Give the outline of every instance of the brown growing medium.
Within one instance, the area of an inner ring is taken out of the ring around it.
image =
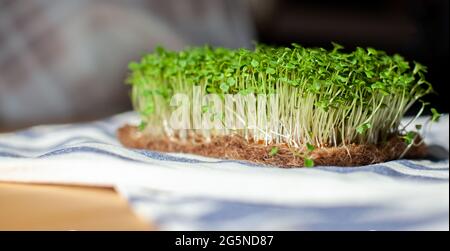
[[[184,141],[176,140],[170,140],[166,137],[152,137],[141,133],[136,126],[127,125],[117,130],[118,138],[125,147],[144,149],[163,152],[178,152],[196,154],[204,156],[224,159],[243,160],[261,164],[274,165],[282,167],[303,167],[303,158],[294,153],[287,145],[276,145],[279,149],[276,155],[270,156],[269,152],[275,145],[268,146],[254,142],[249,142],[243,138],[235,135],[219,136],[212,138],[210,142],[205,142],[198,139],[193,139]],[[391,160],[398,159],[405,149],[406,145],[398,136],[393,135],[383,146],[371,145],[360,145],[352,144],[345,147],[333,147],[319,148],[313,151],[310,156],[314,161],[315,165],[330,166],[357,166],[383,162]],[[425,143],[416,147],[412,147],[405,156],[405,158],[424,158],[427,154],[427,149]]]

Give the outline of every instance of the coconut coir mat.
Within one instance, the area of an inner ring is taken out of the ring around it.
[[[297,154],[285,144],[267,145],[254,142],[250,142],[238,135],[214,136],[207,142],[201,139],[171,140],[166,137],[156,137],[142,134],[136,126],[127,125],[117,130],[117,135],[121,143],[126,147],[144,149],[163,152],[177,152],[194,154],[211,157],[234,160],[244,160],[259,164],[274,165],[287,168],[292,167],[304,167],[304,158]],[[400,158],[407,145],[398,136],[393,135],[384,145],[362,145],[354,144],[338,147],[324,147],[315,149],[309,156],[313,159],[315,165],[326,166],[358,166],[379,163]],[[418,146],[411,147],[404,158],[416,159],[425,157],[427,154],[427,146],[423,143]],[[278,147],[278,151],[274,156],[269,153],[274,146]]]

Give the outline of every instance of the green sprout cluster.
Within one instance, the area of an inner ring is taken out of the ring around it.
[[[306,148],[308,143],[318,147],[340,146],[353,143],[366,144],[379,144],[394,134],[399,134],[400,121],[407,110],[422,97],[432,91],[432,87],[425,79],[426,67],[416,62],[410,63],[399,55],[389,55],[382,51],[371,48],[357,48],[351,52],[342,52],[342,46],[333,43],[334,48],[330,50],[319,48],[306,48],[294,43],[291,47],[274,47],[258,44],[254,50],[203,47],[191,48],[176,52],[159,47],[152,53],[144,56],[140,62],[129,63],[130,74],[126,82],[132,85],[132,103],[142,118],[141,130],[149,132],[168,133],[167,120],[174,108],[170,106],[171,97],[176,93],[190,93],[194,86],[199,86],[204,94],[214,93],[223,96],[227,94],[277,94],[278,99],[276,103],[266,105],[277,105],[277,112],[264,114],[269,119],[276,117],[280,124],[275,128],[259,128],[258,132],[247,130],[226,131],[268,143],[285,143],[290,146]]]

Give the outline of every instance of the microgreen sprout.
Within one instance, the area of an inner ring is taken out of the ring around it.
[[[431,108],[432,115],[425,121],[424,125],[420,124],[416,124],[415,127],[415,131],[409,131],[401,137],[406,144],[407,146],[403,152],[400,156],[401,159],[407,152],[408,152],[411,147],[416,146],[417,146],[423,143],[423,137],[419,142],[418,140],[420,133],[420,132],[424,126],[430,126],[430,122],[433,123],[438,121],[441,115],[435,108]],[[423,108],[426,103],[421,107]],[[420,111],[419,114],[421,113]],[[424,132],[425,134],[425,129]]]
[[[417,133],[413,131],[410,131],[405,135],[401,137],[404,139],[405,143],[407,143],[409,145],[413,143],[415,138],[417,134]]]
[[[269,153],[269,156],[273,157],[274,156],[278,153],[279,149],[279,148],[275,146],[273,147],[272,147]]]
[[[441,116],[442,115],[438,112],[437,111],[435,108],[431,108],[432,116],[431,120],[434,122],[438,122]]]
[[[304,161],[304,166],[307,167],[314,167],[314,162],[313,160],[309,158],[305,158]]]
[[[268,120],[276,119],[278,124],[272,127],[263,125],[253,129],[239,130],[227,129],[225,133],[242,135],[245,139],[252,139],[256,142],[263,141],[267,144],[280,143],[299,149],[306,149],[305,166],[313,166],[314,162],[308,155],[316,148],[338,146],[354,143],[359,144],[378,144],[394,134],[401,135],[400,122],[404,114],[413,104],[432,91],[432,87],[425,79],[426,67],[416,62],[410,63],[399,55],[388,55],[383,51],[370,48],[366,49],[358,47],[353,52],[343,52],[340,45],[333,43],[334,48],[330,50],[319,48],[306,48],[294,43],[291,47],[272,47],[264,45],[257,45],[255,50],[202,47],[190,48],[177,52],[158,47],[155,52],[145,55],[140,62],[129,63],[130,74],[126,82],[132,86],[131,96],[134,107],[140,114],[143,122],[140,126],[174,135],[167,126],[167,121],[174,108],[170,106],[171,97],[177,93],[192,93],[193,87],[200,87],[202,94],[218,94],[224,99],[226,94],[259,95],[277,94],[276,102],[256,106],[255,114]],[[409,143],[414,143],[415,134],[405,133],[403,139]],[[440,115],[432,108],[432,120],[437,121]],[[252,113],[247,112],[242,120],[247,124]],[[278,148],[274,147],[269,153],[271,157],[278,153]],[[208,135],[220,135],[224,132],[211,130]],[[210,108],[204,105],[201,112],[206,113]],[[204,131],[192,129],[191,133],[201,133]],[[192,96],[192,104],[198,99]]]
[[[307,147],[307,151],[309,152],[313,152],[311,151],[315,150],[315,148],[312,144],[308,143],[306,145]]]

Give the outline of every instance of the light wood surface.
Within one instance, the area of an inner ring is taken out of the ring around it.
[[[85,187],[27,184],[11,183],[0,183],[0,230],[152,230],[153,228],[143,220],[134,215],[127,204],[126,200],[122,198],[111,188]]]

